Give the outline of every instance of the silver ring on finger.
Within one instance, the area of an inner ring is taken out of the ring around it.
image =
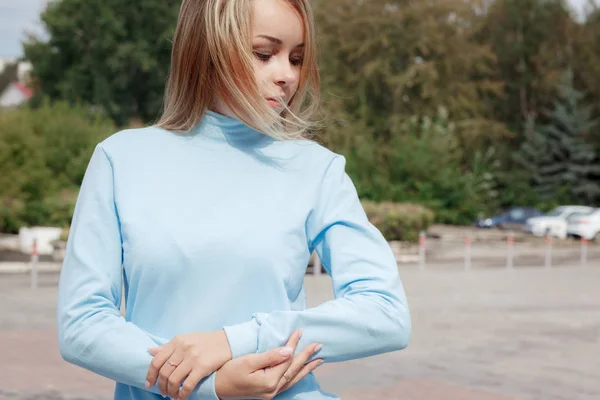
[[[179,364],[175,363],[170,360],[167,360],[167,363],[171,366],[177,368]]]
[[[289,383],[291,381],[291,377],[290,379],[284,372],[283,376],[286,381],[286,383]]]

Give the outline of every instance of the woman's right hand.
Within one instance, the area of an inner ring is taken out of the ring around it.
[[[321,348],[318,344],[311,344],[295,357],[291,357],[295,353],[302,331],[295,331],[290,337],[286,347],[276,349],[260,354],[253,354],[233,359],[228,362],[217,371],[215,386],[217,395],[221,400],[234,399],[271,399],[294,385],[321,364],[322,360],[316,359],[307,364],[308,359]]]

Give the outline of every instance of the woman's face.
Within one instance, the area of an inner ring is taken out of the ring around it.
[[[252,43],[255,75],[261,95],[275,110],[282,111],[283,107],[280,101],[287,105],[292,99],[298,88],[304,50],[304,28],[302,19],[293,7],[286,0],[253,0],[253,22]]]

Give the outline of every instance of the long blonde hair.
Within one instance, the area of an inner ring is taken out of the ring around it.
[[[298,90],[289,104],[280,115],[262,99],[253,71],[252,48],[252,0],[183,0],[173,43],[170,72],[166,86],[163,113],[156,126],[172,131],[186,132],[196,125],[219,96],[237,118],[255,129],[278,139],[295,139],[305,137],[311,128],[310,118],[318,107],[320,96],[320,80],[317,64],[317,48],[313,13],[307,0],[287,0],[301,16],[304,26],[304,54]]]

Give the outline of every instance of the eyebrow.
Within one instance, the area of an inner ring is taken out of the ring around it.
[[[268,40],[276,44],[281,45],[284,43],[281,40],[271,36],[265,35],[257,35],[257,37],[263,38]],[[304,47],[304,43],[302,43],[296,46],[297,47]]]

